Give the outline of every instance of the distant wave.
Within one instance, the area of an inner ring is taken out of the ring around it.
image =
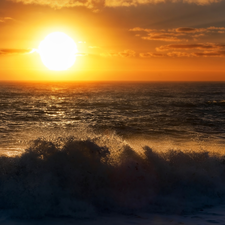
[[[208,104],[216,105],[221,106],[225,106],[225,100],[221,100],[219,101],[208,101]]]
[[[22,155],[14,157],[0,156],[0,208],[9,211],[12,217],[27,218],[38,218],[46,216],[61,217],[88,218],[93,217],[99,213],[109,212],[126,213],[131,213],[139,211],[169,213],[181,213],[192,212],[212,205],[223,203],[225,199],[225,156],[211,155],[207,152],[186,152],[171,150],[164,153],[155,152],[148,146],[143,147],[142,153],[137,151],[115,135],[106,133],[106,135],[98,135],[82,138],[73,136],[51,140],[40,138],[34,141]]]

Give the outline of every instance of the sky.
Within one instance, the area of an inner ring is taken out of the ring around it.
[[[0,80],[82,80],[161,81],[225,81],[225,0],[0,0]],[[78,51],[75,64],[68,71],[51,71],[44,66],[37,51],[40,42],[49,34],[57,31],[64,32],[75,41]]]

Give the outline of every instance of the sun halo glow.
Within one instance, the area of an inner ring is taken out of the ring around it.
[[[60,32],[55,32],[50,34],[39,44],[38,51],[40,55],[42,61],[45,66],[50,70],[57,71],[61,71],[66,70],[73,66],[76,60],[76,56],[78,52],[77,47],[73,39],[64,33]]]

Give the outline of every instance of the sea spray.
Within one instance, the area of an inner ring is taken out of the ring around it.
[[[209,154],[205,151],[197,152],[189,151],[169,150],[165,152],[154,151],[148,146],[143,147],[142,151],[137,151],[114,133],[98,134],[85,132],[73,136],[50,139],[40,138],[33,141],[23,154],[14,157],[0,156],[0,209],[9,211],[12,217],[27,218],[40,218],[46,216],[60,217],[89,218],[93,217],[99,213],[114,212],[120,213],[149,212],[180,213],[186,213],[196,211],[208,206],[223,203],[225,195],[225,156]]]

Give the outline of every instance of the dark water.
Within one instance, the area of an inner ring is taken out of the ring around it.
[[[132,213],[136,211],[171,213],[182,213],[193,212],[202,208],[225,202],[225,83],[0,83],[0,143],[1,153],[9,156],[0,156],[0,209],[8,210],[13,217],[32,218],[47,216],[65,216],[83,218],[89,218],[99,214],[107,212]]]
[[[0,83],[0,145],[9,148],[17,148],[27,139],[32,139],[41,135],[48,131],[61,133],[81,126],[81,124],[89,127],[99,132],[117,131],[115,132],[124,138],[139,137],[147,139],[163,140],[161,139],[172,140],[181,142],[188,141],[200,141],[225,144],[225,83]]]

